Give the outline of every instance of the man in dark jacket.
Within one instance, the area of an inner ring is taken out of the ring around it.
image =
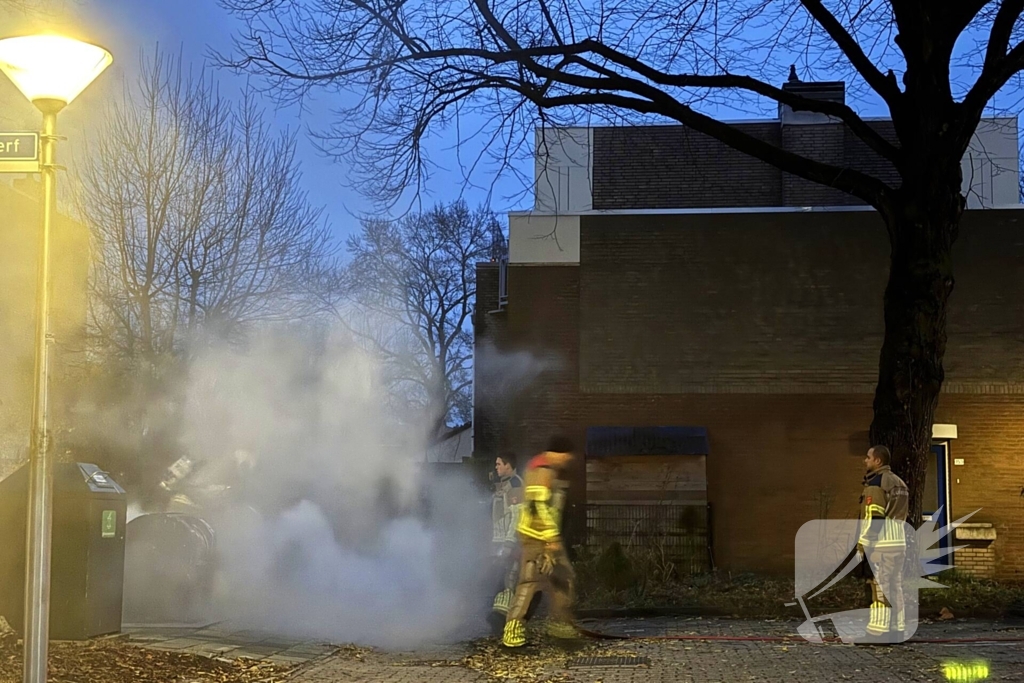
[[[500,577],[500,584],[491,608],[495,616],[495,626],[499,624],[503,627],[516,585],[519,569],[518,560],[519,550],[516,532],[519,514],[523,500],[523,481],[517,471],[517,459],[515,453],[507,452],[496,458],[494,476],[495,484],[492,502],[492,539],[493,557],[496,564],[496,572]]]

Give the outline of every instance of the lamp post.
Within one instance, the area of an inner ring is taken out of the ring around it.
[[[0,40],[0,69],[43,114],[40,165],[43,187],[42,221],[36,295],[35,365],[30,443],[30,462],[24,626],[24,683],[46,683],[49,626],[53,472],[48,429],[49,332],[49,308],[51,291],[50,258],[51,227],[56,209],[56,170],[55,156],[57,114],[74,99],[101,73],[112,63],[112,56],[103,48],[66,37],[54,35],[32,35]]]

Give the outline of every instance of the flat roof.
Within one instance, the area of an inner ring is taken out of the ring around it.
[[[765,207],[725,207],[662,209],[614,209],[556,213],[552,212],[523,210],[519,211],[511,211],[506,214],[511,217],[564,217],[618,215],[696,215],[719,214],[777,214],[800,213],[834,213],[875,212],[874,207],[858,205],[853,206]],[[1024,203],[996,207],[968,209],[965,212],[1000,211],[1015,211],[1024,209]]]
[[[535,131],[548,130],[581,130],[631,128],[662,127],[686,127],[685,124],[677,122],[658,122],[630,124],[622,125],[610,125],[602,124],[589,126],[577,125],[544,125],[535,127]],[[723,119],[719,122],[731,125],[774,123],[782,123],[778,117],[772,118],[751,118]],[[1019,117],[1015,115],[984,116],[979,121],[988,122],[1002,122],[1017,121]],[[892,121],[891,117],[885,116],[860,116],[859,118],[866,122],[883,122]]]

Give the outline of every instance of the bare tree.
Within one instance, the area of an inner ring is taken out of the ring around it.
[[[884,301],[885,329],[871,431],[872,440],[893,448],[896,468],[912,487],[912,520],[919,521],[930,429],[944,376],[947,302],[954,285],[951,250],[965,206],[960,163],[987,105],[1024,67],[1021,16],[1024,0],[965,0],[958,2],[907,2],[903,0],[683,0],[602,0],[594,3],[541,0],[221,0],[248,25],[238,42],[240,56],[225,62],[260,75],[285,98],[301,97],[316,87],[352,92],[329,135],[335,151],[357,165],[366,189],[389,201],[422,180],[429,169],[422,149],[428,134],[469,113],[477,117],[489,149],[499,149],[499,164],[529,146],[531,128],[538,123],[659,120],[681,123],[793,175],[852,194],[877,209],[887,225],[892,247],[890,275]],[[836,118],[898,172],[899,185],[861,171],[809,158],[756,138],[712,115],[716,108],[749,109],[752,101],[763,107],[783,105]],[[889,109],[897,138],[890,142],[846,104],[814,100],[776,87],[792,62],[847,79],[855,98],[872,98]]]
[[[177,59],[159,55],[144,60],[138,80],[125,85],[122,97],[107,107],[99,133],[89,140],[74,168],[78,173],[73,200],[80,216],[93,232],[94,262],[90,276],[89,355],[91,361],[77,401],[76,452],[93,453],[124,480],[145,493],[158,479],[161,469],[178,457],[183,380],[197,345],[213,338],[244,342],[251,328],[276,323],[308,322],[329,311],[337,285],[336,251],[320,210],[312,207],[301,188],[293,136],[273,134],[249,94],[236,103],[224,98],[205,73],[191,74]]]
[[[92,279],[92,328],[97,343],[128,358],[152,358],[166,353],[179,354],[197,334],[237,335],[253,324],[307,318],[323,310],[323,298],[308,291],[335,267],[329,230],[300,187],[300,173],[294,157],[294,137],[272,134],[249,94],[237,106],[220,96],[215,85],[202,74],[193,78],[178,62],[159,55],[144,63],[138,82],[107,110],[103,130],[89,145],[82,163],[78,204],[84,220],[94,229],[97,257]]]
[[[338,315],[360,343],[383,360],[384,375],[397,413],[409,416],[429,415],[437,437],[448,428],[468,421],[472,413],[472,333],[469,328],[476,291],[475,265],[501,255],[506,245],[502,228],[493,212],[483,208],[472,211],[464,202],[459,201],[395,221],[373,219],[363,220],[361,232],[347,242],[352,259],[344,275],[345,305]]]

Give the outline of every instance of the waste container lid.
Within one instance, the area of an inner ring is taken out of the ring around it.
[[[76,487],[83,483],[94,493],[103,493],[124,495],[125,491],[116,482],[111,479],[109,475],[94,464],[84,463],[76,463],[74,468],[70,468],[68,475],[78,479],[75,473],[82,478],[76,483]]]

